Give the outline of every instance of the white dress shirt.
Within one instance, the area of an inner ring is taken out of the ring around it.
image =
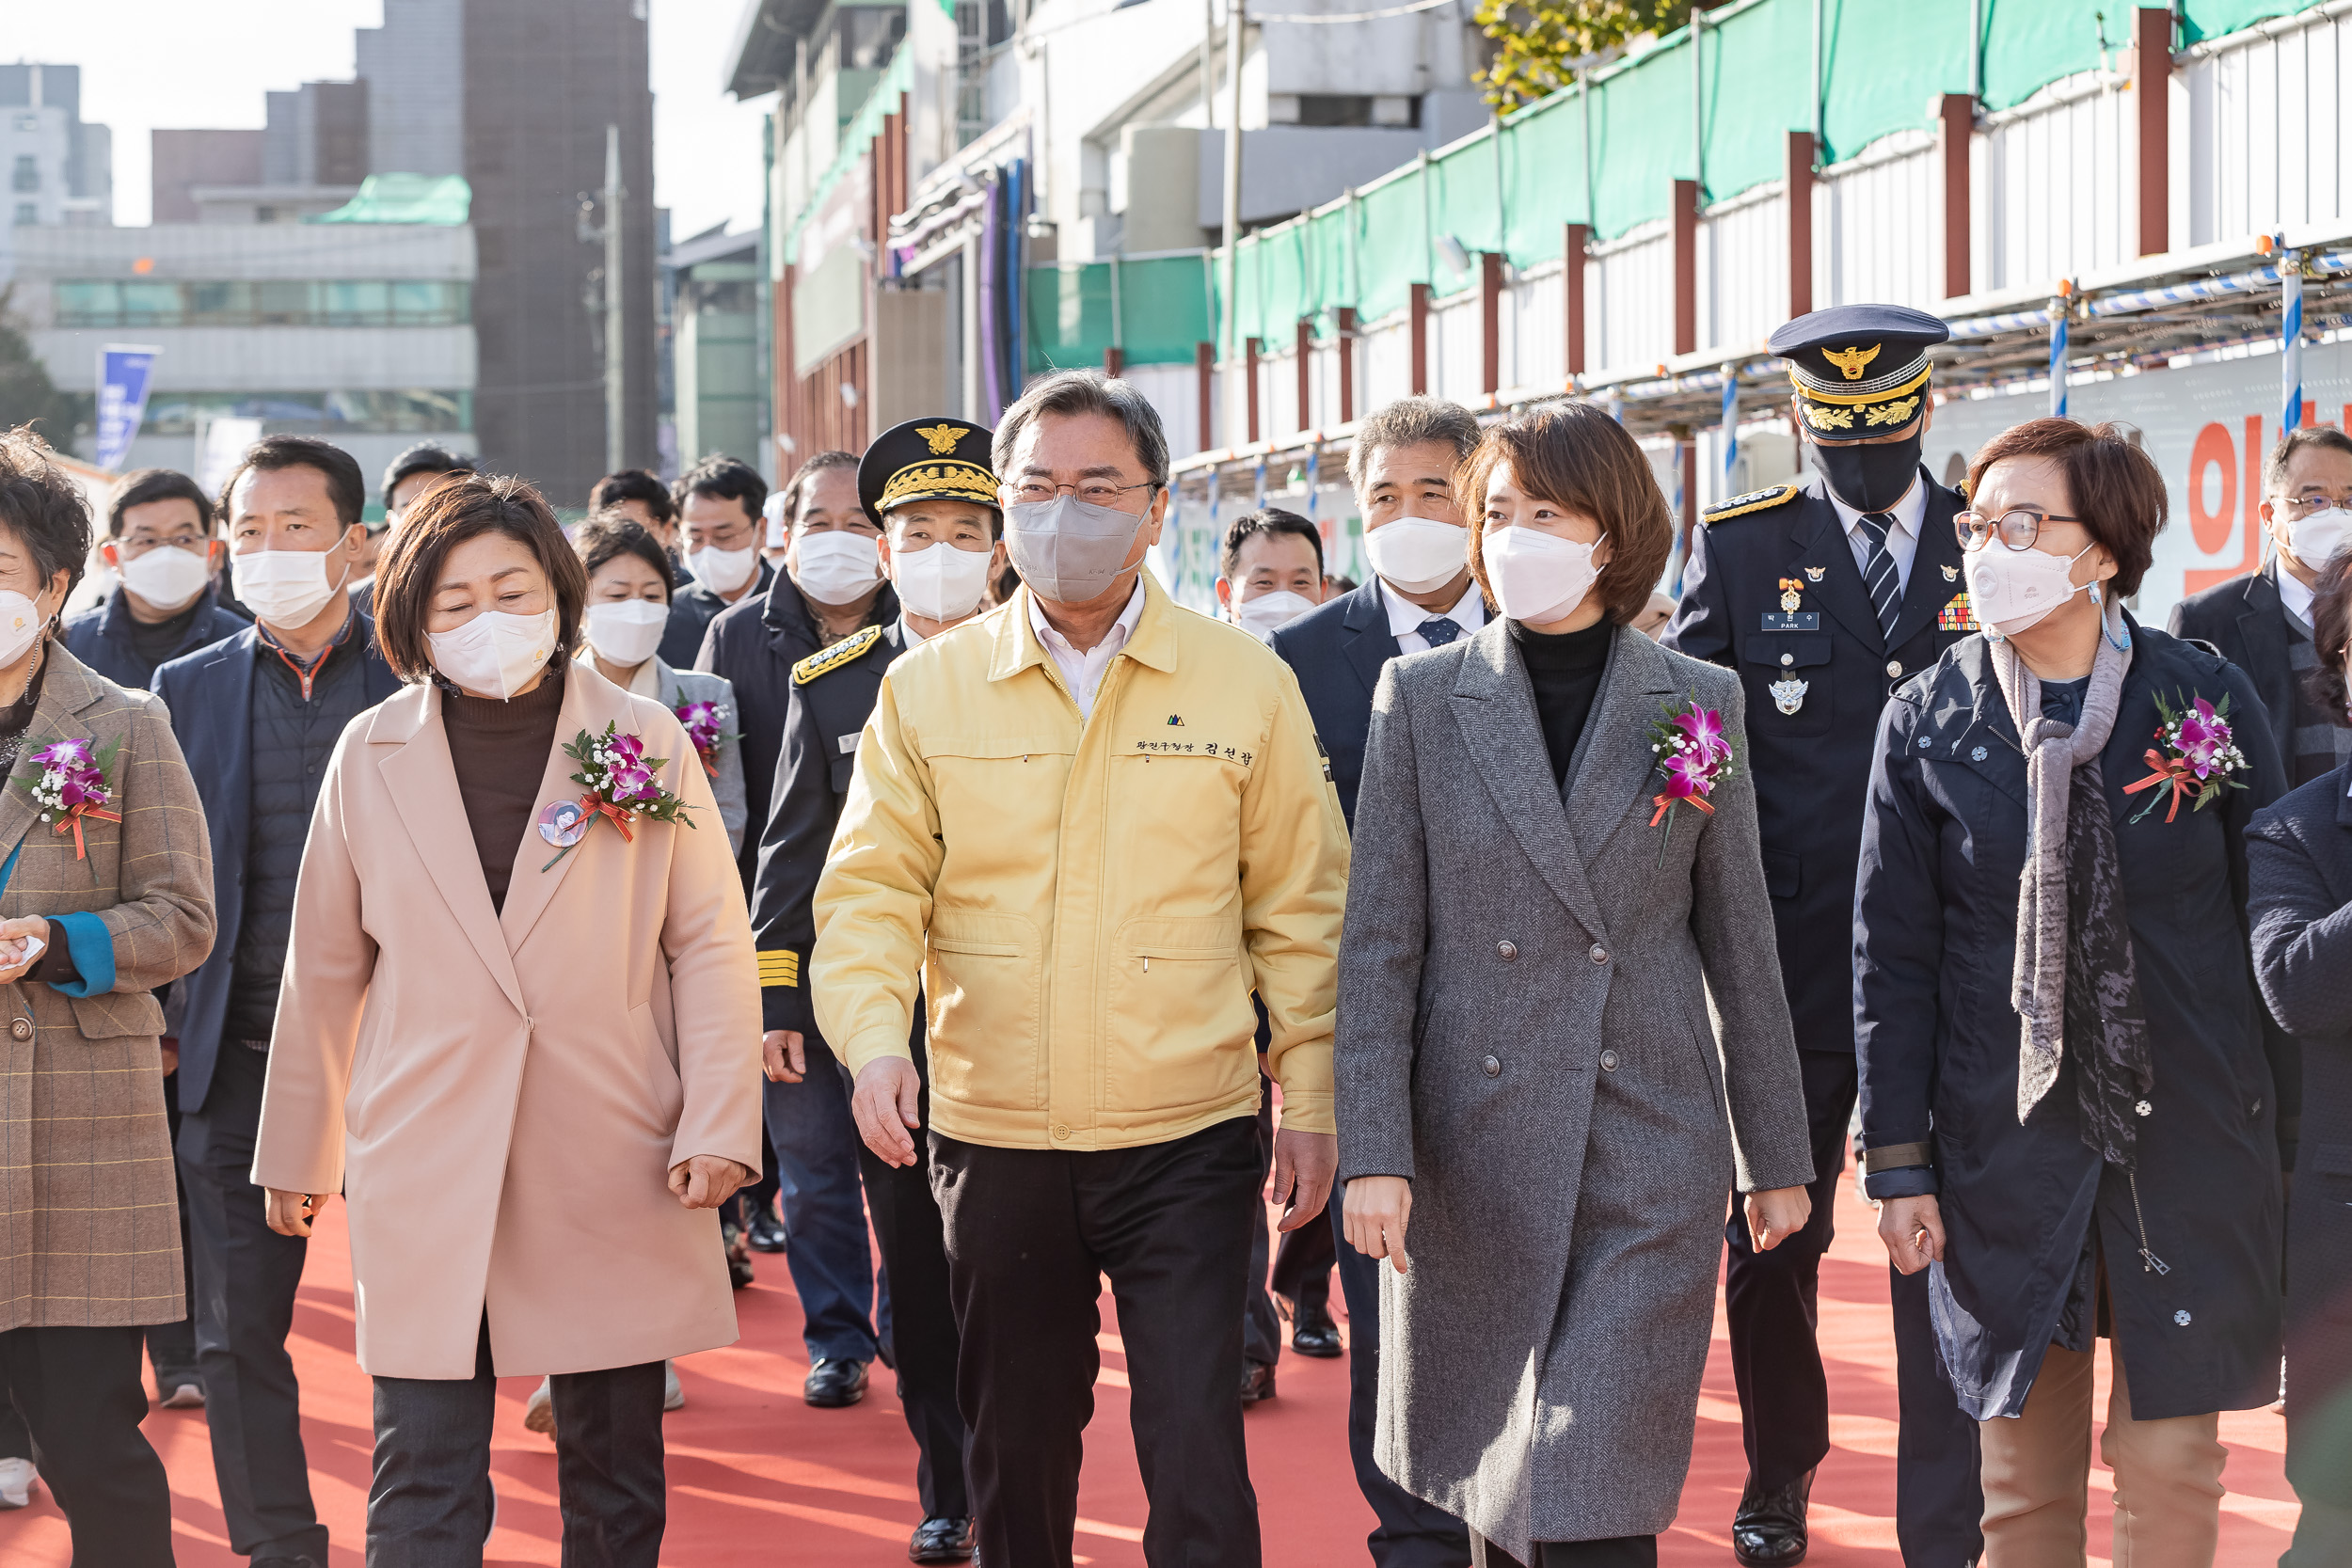
[[[1906,590],[1916,551],[1927,499],[1927,485],[1915,477],[1912,487],[1889,512],[1895,520],[1886,536],[1886,547],[1898,570],[1899,591]],[[1860,524],[1863,513],[1851,507],[1824,486],[1848,537],[1857,567],[1864,573],[1866,581],[1870,546],[1868,536]]]
[[[2312,625],[2315,592],[2313,588],[2301,582],[2274,554],[2271,562],[2275,583],[2285,610],[2306,627]]]
[[[1375,578],[1388,616],[1391,633],[1398,643],[1400,654],[1424,651],[1431,645],[1419,631],[1419,626],[1441,612],[1425,610],[1402,597],[1386,580]],[[1487,618],[1480,591],[1474,579],[1468,584],[1460,600],[1442,615],[1459,626],[1464,638],[1481,629]]]
[[[1110,663],[1125,646],[1139,622],[1146,598],[1139,575],[1125,608],[1101,642],[1083,654],[1047,622],[1033,592],[1029,601],[1031,627],[1058,668],[1083,717],[1089,719],[1097,691]]]

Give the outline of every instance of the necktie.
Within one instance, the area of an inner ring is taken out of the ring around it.
[[[1424,620],[1416,629],[1432,649],[1448,645],[1462,635],[1462,628],[1450,618],[1439,616]]]
[[[1895,520],[1889,513],[1864,513],[1859,521],[1869,546],[1864,572],[1865,580],[1884,638],[1891,641],[1900,606],[1901,591],[1898,568],[1887,545],[1888,532]]]

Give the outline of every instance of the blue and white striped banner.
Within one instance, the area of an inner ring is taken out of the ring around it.
[[[2303,304],[2303,277],[2299,259],[2290,256],[2280,270],[2282,317],[2281,335],[2281,435],[2291,434],[2300,427],[2304,404],[2302,374]]]
[[[1724,381],[1721,420],[1724,448],[1723,467],[1723,495],[1726,498],[1738,492],[1735,470],[1740,450],[1738,436],[1738,382],[1735,374],[1725,374]]]
[[[2049,417],[2066,418],[2068,410],[2067,371],[2071,295],[2062,295],[2053,300],[2050,308],[2051,338],[2049,367]]]

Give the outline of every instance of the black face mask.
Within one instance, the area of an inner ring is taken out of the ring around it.
[[[1923,451],[1923,431],[1902,441],[1831,445],[1810,444],[1814,459],[1831,492],[1839,499],[1864,513],[1885,512],[1899,502],[1915,480]]]

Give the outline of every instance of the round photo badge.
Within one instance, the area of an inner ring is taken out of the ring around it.
[[[567,849],[581,841],[593,819],[575,800],[560,800],[545,805],[536,819],[537,832],[544,841],[556,847]]]

